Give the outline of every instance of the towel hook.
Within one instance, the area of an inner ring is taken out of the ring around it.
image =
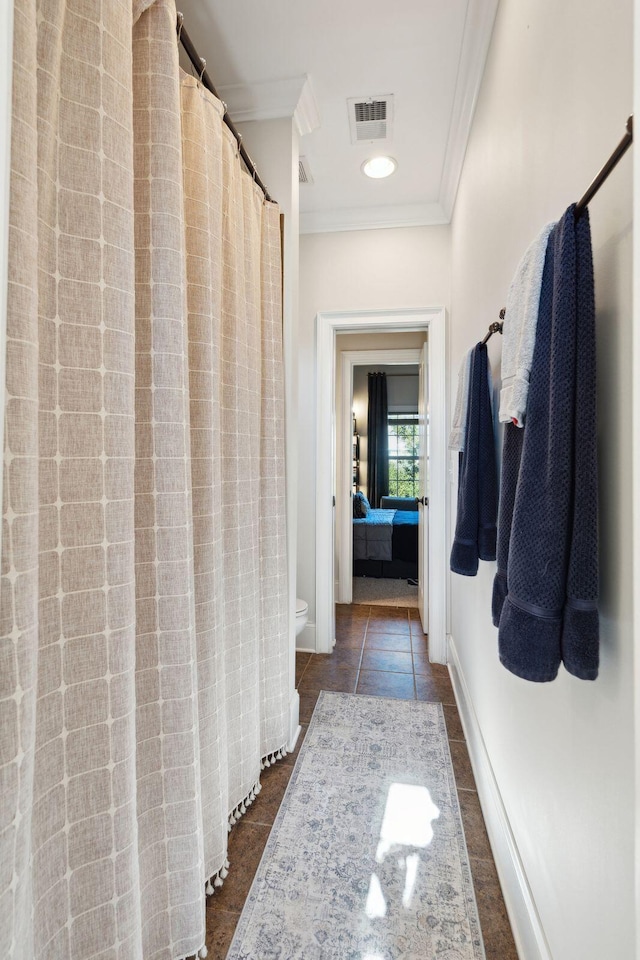
[[[206,59],[201,57],[200,61],[202,68],[199,78],[200,83],[204,82],[203,81],[203,77],[204,73],[206,70]]]
[[[181,41],[181,37],[184,23],[184,14],[181,12],[177,12],[177,20],[178,24],[177,41],[179,45]]]

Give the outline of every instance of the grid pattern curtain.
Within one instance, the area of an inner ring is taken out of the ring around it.
[[[16,0],[15,18],[8,331],[7,335],[0,664],[0,956],[22,960],[173,960],[192,955],[205,944],[204,897],[227,876],[227,831],[258,791],[261,762],[281,755],[288,736],[288,659],[279,208],[265,202],[241,166],[216,100],[179,71],[173,0],[96,4],[89,0]]]

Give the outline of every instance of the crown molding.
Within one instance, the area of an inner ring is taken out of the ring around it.
[[[226,103],[229,114],[235,123],[285,118],[294,118],[300,135],[309,133],[318,127],[320,122],[316,101],[308,77],[303,76],[254,84],[233,84],[218,88],[219,97]]]
[[[439,203],[447,222],[451,220],[472,123],[481,83],[499,0],[468,0],[457,79],[439,194]]]
[[[300,213],[300,234],[307,234],[402,227],[443,225],[449,222],[439,203],[426,203],[364,208],[349,208],[326,211],[308,211]]]

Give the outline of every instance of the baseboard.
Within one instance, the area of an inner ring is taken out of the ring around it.
[[[299,709],[300,703],[298,691],[295,689],[291,697],[290,705],[289,739],[287,748],[290,753],[293,750],[301,730],[299,719]]]
[[[299,635],[296,639],[296,649],[301,652],[307,652],[316,653],[316,624],[308,621],[307,623]]]
[[[553,960],[504,804],[464,676],[453,638],[448,638],[449,656],[449,669],[456,699],[466,739],[479,797],[518,953],[520,960]]]

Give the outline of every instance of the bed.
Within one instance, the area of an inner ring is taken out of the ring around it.
[[[419,515],[414,500],[411,506],[392,509],[384,508],[390,498],[382,498],[383,509],[368,509],[366,516],[353,517],[353,575],[380,578],[407,579],[418,579],[418,527]]]

